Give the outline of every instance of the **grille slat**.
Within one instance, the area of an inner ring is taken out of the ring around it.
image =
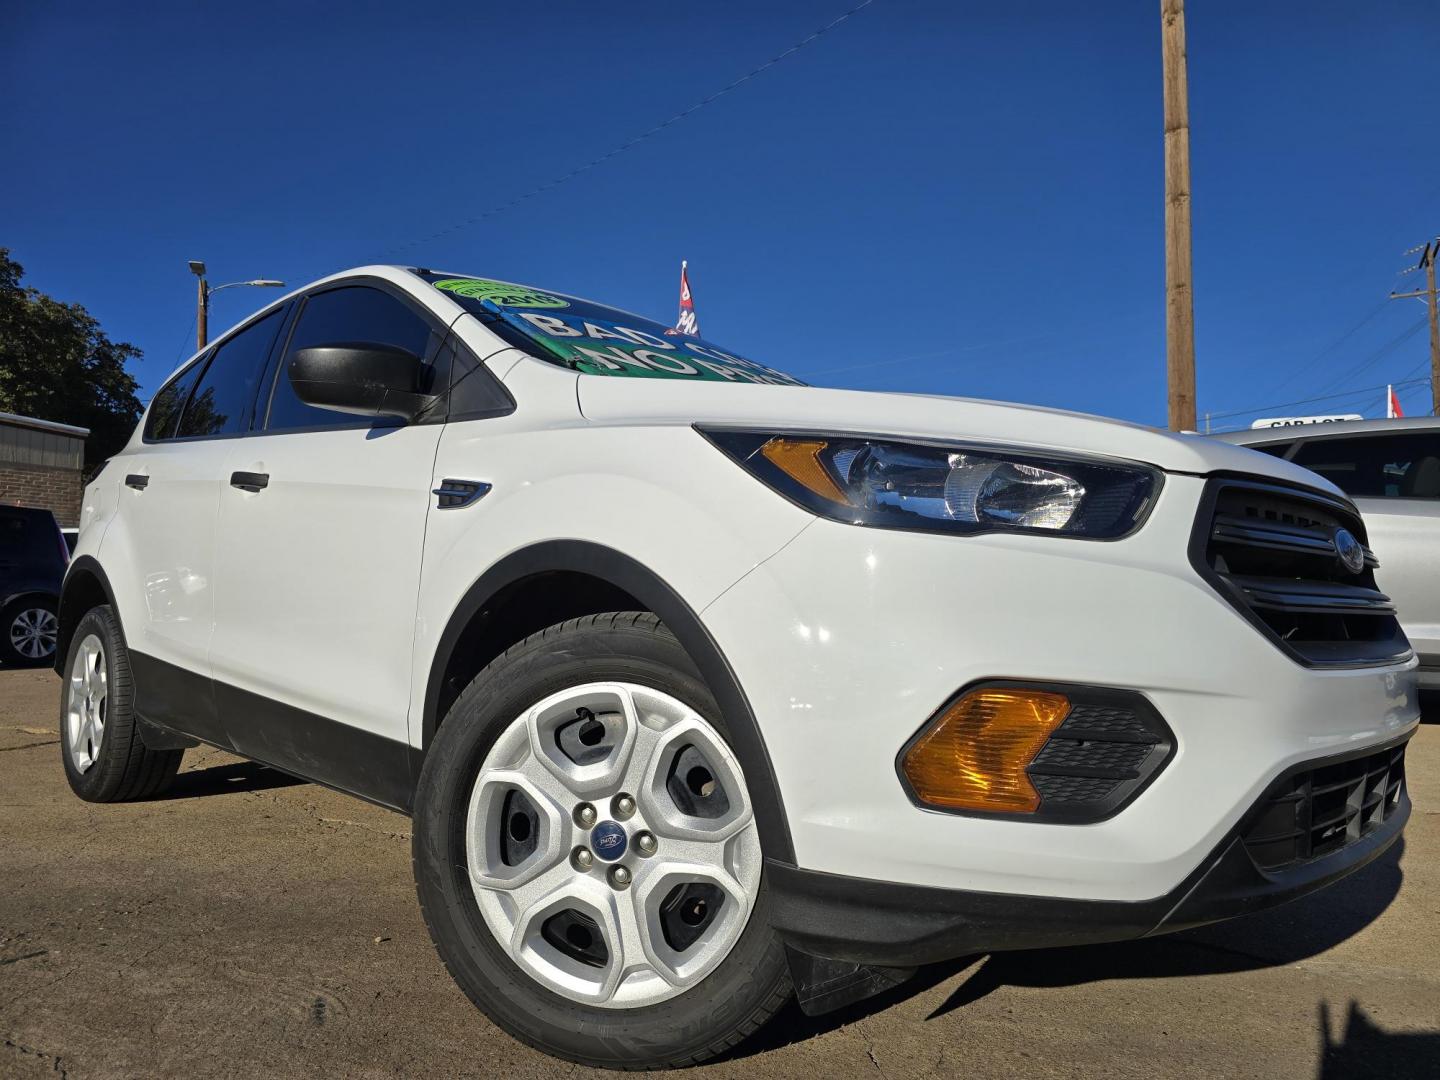
[[[1399,804],[1404,782],[1404,745],[1345,762],[1321,766],[1291,776],[1263,802],[1242,839],[1256,865],[1267,871],[1284,870],[1338,850],[1363,838],[1384,822]]]
[[[1302,664],[1313,666],[1385,664],[1409,657],[1411,651],[1397,620],[1393,601],[1375,586],[1373,570],[1378,564],[1367,546],[1363,521],[1350,503],[1322,492],[1242,479],[1216,479],[1206,489],[1190,554],[1198,572],[1278,646]],[[1336,536],[1344,529],[1361,544],[1365,560],[1359,572],[1351,572],[1339,558]]]

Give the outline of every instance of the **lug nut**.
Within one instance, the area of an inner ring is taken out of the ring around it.
[[[609,881],[612,886],[617,889],[624,889],[630,884],[632,877],[630,870],[625,865],[615,865],[609,872]]]
[[[614,799],[613,809],[617,818],[623,819],[632,816],[636,810],[636,803],[634,798],[626,793],[621,793]]]
[[[572,853],[572,862],[576,869],[583,871],[587,871],[593,866],[593,855],[588,849],[582,846],[575,849]]]
[[[589,828],[594,826],[598,816],[595,807],[588,803],[582,803],[574,810],[574,821],[583,828]]]
[[[635,843],[638,850],[643,856],[651,856],[656,852],[658,845],[655,836],[646,830],[637,834],[635,838]]]

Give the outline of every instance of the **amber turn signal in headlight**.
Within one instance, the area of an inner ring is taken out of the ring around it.
[[[1070,703],[1062,693],[1016,688],[991,687],[973,690],[963,695],[930,724],[904,753],[900,767],[918,802],[944,809],[1004,813],[1033,813],[1041,801],[1025,770],[1070,710]]]

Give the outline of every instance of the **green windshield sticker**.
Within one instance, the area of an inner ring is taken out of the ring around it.
[[[568,301],[554,295],[509,283],[483,279],[465,278],[452,278],[433,282],[436,288],[477,300],[489,300],[503,307],[532,308],[565,308],[570,306]]]
[[[804,385],[790,376],[760,364],[666,330],[663,336],[636,327],[596,317],[505,312],[501,317],[578,372],[594,375],[789,385]]]

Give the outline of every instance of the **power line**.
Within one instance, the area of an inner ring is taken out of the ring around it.
[[[1397,388],[1426,380],[1420,379],[1412,379],[1391,384],[1380,384],[1372,387],[1358,388],[1333,394],[1318,396],[1299,400],[1246,408],[1229,412],[1208,414],[1212,420],[1247,415],[1317,402],[1351,398],[1386,389],[1386,385],[1392,385]]]
[[[1357,365],[1320,388],[1323,392],[1347,380],[1356,377],[1393,352],[1420,331],[1426,325],[1427,319],[1421,319],[1394,338],[1371,353]]]
[[[563,174],[542,183],[521,195],[427,236],[395,245],[381,253],[382,257],[399,251],[430,242],[505,212],[614,158],[695,113],[811,44],[872,4],[874,0],[863,1],[760,65],[704,98],[637,135],[617,145],[605,153]]]
[[[1274,388],[1277,393],[1287,387],[1300,375],[1311,369],[1366,325],[1388,306],[1389,296],[1382,300],[1358,322],[1304,364],[1292,370],[1291,374]]]

